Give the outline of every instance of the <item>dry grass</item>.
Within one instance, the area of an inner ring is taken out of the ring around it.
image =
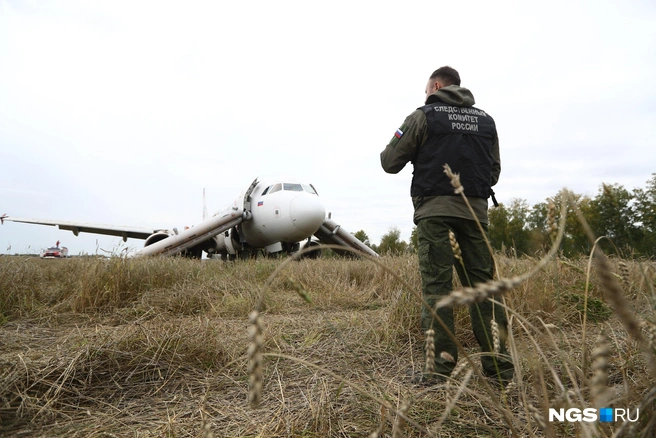
[[[264,260],[230,263],[178,259],[88,259],[46,260],[0,257],[0,436],[140,436],[202,437],[349,436],[532,436],[652,436],[656,428],[654,410],[656,378],[649,365],[654,358],[653,339],[656,268],[653,263],[605,258],[601,275],[594,271],[586,281],[587,260],[552,259],[539,272],[532,272],[540,260],[497,258],[500,279],[532,275],[504,295],[512,329],[507,345],[517,366],[517,381],[507,390],[494,389],[480,377],[477,348],[464,307],[457,307],[456,336],[466,353],[451,381],[431,388],[416,388],[407,382],[406,369],[423,367],[422,347],[425,335],[419,330],[420,283],[416,255],[382,258],[379,265],[367,260],[326,259],[291,262]],[[592,407],[602,395],[611,406],[640,408],[640,423],[603,425],[548,423],[548,407]],[[248,403],[253,400],[250,368],[260,367],[262,377],[257,408]],[[258,330],[249,339],[250,313],[259,306]],[[607,303],[603,286],[613,280],[610,299]],[[259,336],[257,352],[248,347]],[[596,343],[603,330],[603,347]],[[639,340],[633,330],[643,330]],[[281,271],[267,284],[277,268]]]

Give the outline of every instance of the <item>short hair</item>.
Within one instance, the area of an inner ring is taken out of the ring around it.
[[[439,79],[444,86],[453,85],[460,86],[461,80],[458,72],[453,68],[449,66],[443,66],[433,72],[429,79],[432,80]]]

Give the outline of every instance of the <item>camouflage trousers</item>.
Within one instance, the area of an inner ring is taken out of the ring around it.
[[[432,308],[441,298],[453,291],[453,269],[454,265],[463,286],[472,286],[492,279],[494,267],[492,258],[478,226],[475,221],[452,217],[441,216],[421,219],[417,223],[419,264],[422,281],[423,298]],[[473,331],[482,351],[481,360],[483,371],[486,376],[508,380],[512,378],[514,369],[506,350],[505,341],[507,334],[507,319],[503,307],[488,300],[468,307]],[[426,306],[422,306],[421,319],[421,327],[424,332],[431,328],[435,331],[435,372],[448,376],[453,370],[458,360],[458,352],[455,343]],[[440,308],[436,313],[451,333],[455,333],[453,308]],[[499,327],[500,335],[500,354],[494,354],[491,322],[493,315]],[[449,229],[453,232],[460,247],[462,260],[455,259],[449,237]],[[487,235],[487,225],[482,225]]]

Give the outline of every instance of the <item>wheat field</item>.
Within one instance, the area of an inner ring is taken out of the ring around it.
[[[420,285],[416,255],[409,254],[376,260],[331,258],[315,260],[264,259],[233,262],[197,261],[180,258],[126,259],[73,258],[62,261],[0,256],[0,432],[1,436],[160,437],[281,437],[421,436],[460,437],[653,436],[656,426],[654,412],[656,378],[654,341],[655,263],[607,258],[602,272],[589,268],[589,259],[571,260],[555,257],[545,262],[540,271],[531,273],[541,259],[496,257],[500,278],[517,278],[532,273],[503,295],[494,295],[508,307],[511,328],[508,343],[516,368],[516,379],[505,389],[496,388],[483,379],[466,307],[456,305],[456,334],[464,354],[451,380],[429,388],[410,385],[405,371],[422,366],[424,334],[419,331]],[[605,406],[640,408],[640,421],[621,423],[547,422],[548,408]],[[605,291],[610,281],[618,290]]]

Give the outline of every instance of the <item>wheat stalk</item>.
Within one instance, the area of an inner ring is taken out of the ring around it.
[[[454,257],[462,263],[463,262],[461,249],[452,230],[449,230],[449,239],[452,250],[454,254]]]
[[[608,364],[608,357],[610,356],[611,350],[607,336],[602,332],[599,336],[595,348],[592,353],[592,366],[593,376],[590,383],[590,390],[592,399],[596,407],[599,408],[603,407],[606,403],[608,398],[608,376],[607,372]]]
[[[440,356],[444,361],[455,363],[455,359],[454,358],[450,353],[446,351],[442,351],[440,354]]]
[[[410,408],[410,403],[406,401],[402,403],[398,411],[396,419],[393,428],[392,434],[392,438],[401,438],[402,436],[406,421],[407,413]]]
[[[647,340],[650,349],[655,350],[656,348],[656,325],[650,321],[642,321],[642,326],[647,335]]]
[[[640,324],[634,315],[627,300],[626,300],[622,291],[613,274],[609,263],[606,257],[600,249],[596,246],[594,256],[594,260],[596,269],[599,276],[601,285],[605,292],[605,296],[611,304],[615,313],[624,325],[627,331],[638,343],[642,344],[644,341],[640,328]]]
[[[543,431],[545,431],[549,429],[543,415],[541,411],[532,404],[528,404],[528,410],[532,417]]]
[[[548,208],[547,225],[547,229],[552,242],[554,242],[556,238],[558,227],[556,220],[556,208],[554,203],[552,199],[549,199]]]
[[[499,328],[498,324],[495,319],[491,319],[491,330],[493,338],[493,348],[495,353],[499,354],[500,352],[500,337]]]
[[[435,368],[435,342],[434,337],[435,333],[432,328],[426,331],[425,350],[426,361],[425,366],[425,372],[427,376],[433,375]]]
[[[263,371],[262,360],[263,330],[258,311],[254,310],[250,315],[249,320],[250,324],[249,329],[249,337],[250,343],[248,349],[249,392],[248,397],[250,405],[255,408],[259,406],[261,399],[262,389],[263,385],[262,380]]]
[[[618,264],[623,284],[627,290],[627,291],[630,289],[629,270],[627,263],[623,260],[620,260]]]
[[[510,290],[525,280],[525,276],[517,276],[510,279],[494,280],[483,283],[479,283],[475,288],[467,287],[452,292],[438,301],[435,306],[436,308],[449,307],[457,305],[469,305],[481,302],[492,296],[500,295]]]
[[[464,188],[461,183],[459,174],[453,172],[448,164],[444,164],[444,173],[451,179],[451,184],[454,188],[454,194],[464,194]]]

